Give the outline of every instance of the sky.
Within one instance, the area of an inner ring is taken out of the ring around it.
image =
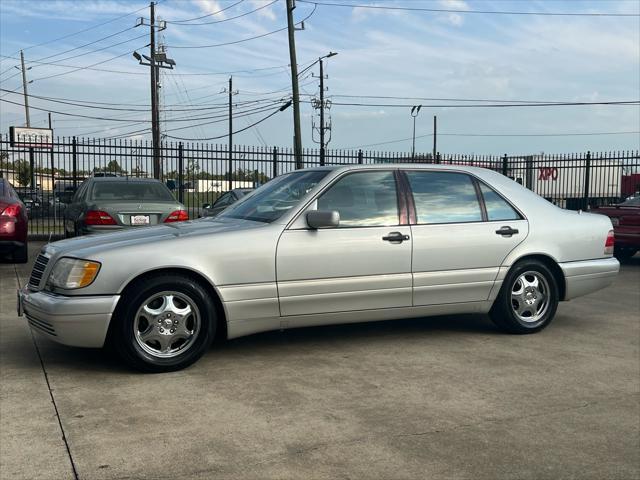
[[[324,61],[331,127],[329,148],[361,148],[365,150],[410,151],[413,125],[411,105],[423,105],[416,119],[416,152],[432,152],[433,117],[437,116],[437,150],[444,153],[479,154],[527,154],[640,149],[640,105],[593,105],[542,107],[480,107],[476,105],[532,102],[595,102],[640,101],[640,1],[376,0],[317,0],[349,6],[316,5],[298,0],[294,13],[296,21],[307,19],[295,35],[299,71],[330,51],[339,54]],[[133,138],[148,138],[149,119],[150,87],[148,67],[138,65],[131,52],[149,53],[149,3],[117,0],[1,0],[0,5],[0,88],[17,92],[0,91],[0,133],[7,134],[10,126],[25,124],[19,63],[19,49],[25,50],[32,127],[47,127],[47,110],[52,111],[54,134],[62,136],[112,137],[132,133]],[[156,16],[168,24],[157,36],[177,68],[161,71],[162,130],[168,140],[216,138],[208,143],[225,143],[228,76],[233,75],[234,131],[248,127],[275,111],[292,96],[284,0],[163,0],[156,7]],[[292,146],[293,122],[291,107],[234,136],[234,144]],[[312,136],[312,122],[319,123],[311,102],[319,94],[318,63],[300,75],[303,146],[317,148],[317,132]],[[543,13],[631,13],[637,16],[571,16],[468,13],[464,11]],[[404,7],[415,10],[364,8],[352,5]],[[66,103],[50,102],[36,96],[63,99]],[[110,118],[106,121],[63,114]],[[137,17],[144,17],[144,24],[136,27]],[[422,11],[418,8],[453,11]]]

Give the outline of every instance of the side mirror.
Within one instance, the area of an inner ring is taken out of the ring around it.
[[[202,207],[203,209],[207,209],[211,208],[211,205],[209,203],[204,203],[203,205],[202,203]]]
[[[335,211],[326,211],[312,210],[307,213],[306,216],[307,223],[310,228],[314,229],[331,228],[335,228],[339,226],[340,218],[339,212]]]

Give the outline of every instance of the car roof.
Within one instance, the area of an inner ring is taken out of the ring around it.
[[[145,183],[163,183],[158,180],[150,178],[128,177],[105,177],[99,176],[101,177],[90,177],[85,181],[90,181],[98,183],[107,182]]]
[[[346,171],[364,169],[417,169],[442,170],[478,173],[487,171],[487,168],[475,166],[426,163],[377,163],[373,164],[361,164],[339,165],[306,168],[305,171],[326,171],[326,170],[339,172]]]

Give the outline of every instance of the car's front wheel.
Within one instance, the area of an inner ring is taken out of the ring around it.
[[[211,344],[215,334],[216,320],[215,308],[206,290],[196,281],[188,276],[174,275],[159,275],[136,283],[127,289],[121,300],[114,319],[113,331],[110,340],[119,356],[128,364],[136,369],[148,372],[163,372],[183,369],[198,360]]]
[[[512,267],[504,281],[500,292],[490,312],[490,317],[497,326],[510,333],[521,334],[535,333],[543,329],[552,321],[557,309],[559,298],[558,286],[554,276],[550,270],[544,263],[533,259],[521,261]]]

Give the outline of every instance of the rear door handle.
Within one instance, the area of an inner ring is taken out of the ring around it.
[[[509,237],[515,234],[516,234],[520,233],[518,229],[514,229],[508,226],[504,226],[494,232],[496,233],[496,234]]]
[[[401,243],[410,239],[409,235],[405,235],[400,232],[391,232],[386,236],[382,237],[383,242],[384,241],[388,241],[392,243]]]

